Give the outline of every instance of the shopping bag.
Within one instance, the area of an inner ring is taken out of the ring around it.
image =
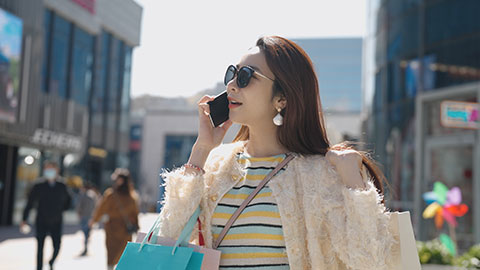
[[[159,218],[156,220],[146,235],[149,237],[143,237],[142,243],[132,242],[128,242],[124,250],[116,268],[118,270],[150,269],[155,270],[201,270],[204,254],[196,251],[194,247],[189,247],[188,243],[195,224],[200,212],[200,208],[197,209],[187,223],[176,241],[170,243],[171,245],[161,245],[157,244],[157,235],[160,228]]]
[[[392,225],[392,231],[399,236],[400,246],[400,258],[391,258],[393,259],[397,259],[398,263],[394,264],[398,267],[394,270],[421,270],[420,260],[419,260],[417,248],[414,234],[410,216],[410,212],[406,211],[404,212],[395,212],[391,213],[390,227]]]
[[[191,244],[188,244],[188,247],[193,248],[194,251],[203,254],[203,260],[201,270],[218,270],[221,256],[221,251],[200,246]],[[157,237],[156,245],[157,244],[164,246],[172,246],[175,244],[175,240],[170,238],[161,237]],[[137,237],[136,242],[142,242],[146,234],[141,232],[136,235]]]

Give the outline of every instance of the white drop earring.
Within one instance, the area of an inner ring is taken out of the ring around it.
[[[283,116],[279,113],[281,112],[281,108],[277,108],[278,113],[277,114],[273,119],[273,123],[277,126],[281,126],[283,123]]]

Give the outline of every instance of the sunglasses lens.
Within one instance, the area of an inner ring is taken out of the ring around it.
[[[235,77],[236,69],[234,66],[229,66],[227,69],[224,79],[224,82],[225,86]]]
[[[252,71],[247,68],[243,68],[239,70],[237,76],[237,83],[240,88],[243,88],[247,86],[248,85],[252,75]]]

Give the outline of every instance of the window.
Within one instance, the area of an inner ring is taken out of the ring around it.
[[[54,93],[63,98],[68,98],[67,85],[68,64],[70,43],[71,25],[68,21],[55,14],[53,17],[53,31],[52,46],[49,67],[50,65],[48,92],[53,94]]]
[[[44,92],[48,92],[48,69],[49,57],[51,42],[51,31],[52,13],[50,10],[46,9],[44,13],[44,45],[43,52],[42,73],[42,89]]]
[[[110,130],[116,130],[116,125],[118,106],[118,100],[120,92],[120,77],[119,75],[121,67],[122,47],[122,42],[111,35],[110,48],[110,57],[109,62],[108,91],[108,96],[107,98],[108,102],[106,106],[107,110],[107,128]]]
[[[166,135],[166,144],[164,158],[164,163],[163,168],[171,169],[175,167],[179,167],[188,161],[189,156],[194,143],[197,137],[193,135]]]
[[[73,53],[72,66],[71,91],[71,98],[77,103],[86,106],[91,87],[92,79],[93,57],[93,36],[75,26],[74,31]]]
[[[480,22],[478,15],[480,12],[480,5],[478,0],[465,0],[463,1],[440,1],[427,5],[425,16],[425,40],[427,44],[430,44],[445,40],[448,40],[454,37],[458,37],[480,32]]]
[[[129,120],[128,115],[129,117],[130,97],[130,86],[131,74],[132,52],[132,48],[127,45],[123,46],[124,62],[124,69],[121,75],[122,78],[123,76],[122,89],[120,107],[120,124],[119,128],[120,132],[128,132],[129,126]]]
[[[95,90],[92,94],[91,106],[92,120],[92,124],[96,127],[103,127],[103,114],[105,106],[106,100],[105,96],[108,85],[107,75],[108,75],[109,50],[110,44],[110,36],[107,32],[102,32],[101,37],[101,47],[99,59],[100,59],[98,74],[96,81],[96,86]],[[98,129],[99,132],[102,129]]]

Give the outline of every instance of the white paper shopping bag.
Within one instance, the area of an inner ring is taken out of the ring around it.
[[[390,226],[392,226],[392,231],[398,234],[400,242],[400,250],[401,256],[400,261],[396,270],[421,270],[420,260],[419,258],[414,234],[409,211],[403,212],[395,212],[391,213],[391,220]]]

